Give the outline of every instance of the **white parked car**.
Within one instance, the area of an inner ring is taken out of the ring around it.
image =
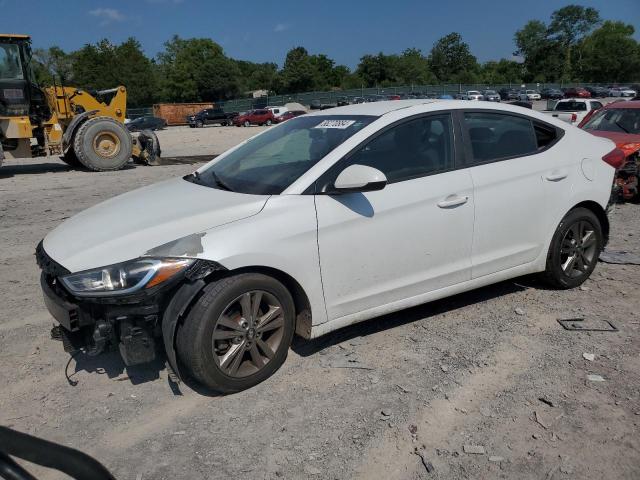
[[[461,99],[466,100],[475,100],[477,101],[484,100],[484,98],[483,94],[479,91],[471,90],[472,91],[468,91],[461,95]]]
[[[541,272],[551,284],[564,289],[578,286],[591,275],[610,230],[606,214],[615,168],[623,155],[610,140],[599,138],[551,117],[510,105],[465,101],[403,100],[350,105],[294,118],[245,141],[190,174],[126,193],[79,213],[48,234],[37,248],[45,303],[60,325],[53,332],[69,350],[82,349],[92,354],[118,347],[127,365],[153,360],[157,341],[163,344],[171,367],[180,375],[186,375],[211,388],[228,392],[249,388],[273,374],[284,363],[294,332],[309,339],[361,321],[521,275]]]
[[[521,90],[519,93],[518,99],[522,101],[529,101],[540,100],[541,96],[539,92],[535,90]]]
[[[277,118],[281,116],[290,110],[287,107],[283,106],[269,106],[265,108],[267,109],[265,110],[270,110],[274,116],[275,117]]]
[[[588,99],[572,98],[559,100],[554,106],[552,110],[545,110],[543,113],[547,114],[573,125],[579,125],[586,116],[590,115],[595,111],[603,107],[603,103],[601,101],[594,99]]]
[[[637,92],[629,87],[611,87],[609,90],[609,96],[612,97],[635,97],[637,94]]]

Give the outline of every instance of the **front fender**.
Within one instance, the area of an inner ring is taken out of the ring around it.
[[[178,365],[175,342],[177,327],[180,321],[184,316],[198,294],[206,284],[205,280],[200,279],[192,282],[186,282],[181,285],[173,296],[163,315],[161,329],[162,329],[163,341],[167,358],[170,367],[180,380],[182,376]]]
[[[63,135],[62,144],[63,152],[66,153],[71,144],[74,134],[78,127],[85,121],[99,111],[97,110],[90,110],[77,115],[72,119]]]

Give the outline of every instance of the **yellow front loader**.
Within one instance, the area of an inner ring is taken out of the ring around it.
[[[124,125],[126,110],[126,87],[120,86],[112,89],[89,93],[85,90],[66,86],[53,86],[42,89],[36,84],[30,64],[31,60],[30,37],[26,35],[0,34],[0,166],[3,158],[25,158],[58,154],[69,165],[100,171],[116,170],[121,168],[131,159],[140,163],[156,164],[160,156],[160,150],[157,138],[151,131],[145,131],[133,137]]]

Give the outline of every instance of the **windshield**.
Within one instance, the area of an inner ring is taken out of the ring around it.
[[[606,109],[596,112],[583,127],[586,130],[604,131],[625,133],[640,134],[640,109],[621,108],[619,109]]]
[[[0,79],[5,80],[9,80],[24,79],[23,73],[21,65],[19,46],[14,44],[0,44]]]
[[[373,116],[322,115],[324,116],[302,116],[294,118],[250,140],[199,174],[189,175],[186,179],[195,183],[215,188],[242,193],[263,195],[280,194],[296,180],[336,147],[377,118]]]
[[[496,92],[492,90],[488,90],[484,92],[486,93],[484,94],[489,95],[496,95]]]
[[[560,102],[556,104],[555,111],[586,111],[586,102],[567,101],[565,102]]]
[[[468,94],[471,95],[480,95],[480,92],[478,91],[469,91]]]

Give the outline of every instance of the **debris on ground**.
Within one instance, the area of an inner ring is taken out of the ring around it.
[[[489,456],[488,459],[491,462],[496,462],[498,463],[504,461],[504,458],[501,456]]]
[[[631,265],[640,265],[640,255],[625,251],[605,250],[599,255],[599,260],[606,263],[616,264]]]
[[[583,355],[582,355],[584,359],[590,361],[594,361],[595,357],[595,354],[591,353],[583,353]]]
[[[525,310],[523,308],[519,307],[518,307],[514,310],[516,314],[521,316],[524,315],[525,315]]]
[[[435,469],[433,465],[428,459],[423,449],[418,449],[417,446],[414,450],[414,454],[420,457],[421,460],[424,467],[427,471],[429,473],[433,473]]]
[[[486,452],[484,447],[480,445],[463,445],[463,451],[468,454],[475,454],[484,455]]]
[[[605,380],[601,375],[595,374],[588,374],[586,379],[592,382],[604,382]]]
[[[544,403],[552,408],[556,406],[554,402],[548,398],[543,396],[542,396],[537,399],[541,402]]]
[[[617,332],[618,328],[610,321],[603,319],[592,319],[586,320],[583,318],[571,318],[567,319],[557,319],[557,321],[565,330],[572,331],[592,331],[613,332]]]
[[[536,422],[537,423],[545,429],[548,429],[548,424],[542,419],[540,414],[536,411],[534,411],[534,418]]]

